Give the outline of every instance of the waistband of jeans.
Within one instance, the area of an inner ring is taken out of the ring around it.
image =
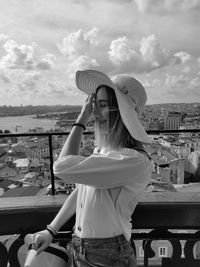
[[[103,242],[104,244],[107,243],[111,243],[124,244],[128,242],[124,236],[123,234],[112,237],[100,238],[81,238],[77,236],[74,234],[72,234],[72,241],[73,241],[80,244],[94,244],[99,242]]]

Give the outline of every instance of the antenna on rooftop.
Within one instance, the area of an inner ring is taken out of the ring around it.
[[[16,125],[14,126],[10,126],[16,131],[14,132],[18,132],[18,129],[22,127],[21,125]]]

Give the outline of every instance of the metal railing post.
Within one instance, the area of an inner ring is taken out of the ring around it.
[[[52,195],[55,195],[55,182],[53,168],[53,153],[52,140],[52,136],[50,133],[48,136],[49,145],[49,149],[50,165],[51,179],[51,183]]]

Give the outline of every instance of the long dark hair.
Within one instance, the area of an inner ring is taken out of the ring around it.
[[[97,145],[98,147],[98,143],[105,143],[112,148],[117,149],[126,147],[127,148],[131,148],[138,147],[139,143],[141,144],[142,143],[138,141],[133,138],[130,134],[123,122],[120,113],[115,93],[113,89],[107,86],[103,86],[98,87],[96,91],[96,94],[100,88],[103,87],[105,88],[108,96],[108,105],[110,110],[109,113],[109,130],[107,134],[102,133],[100,128],[98,127],[98,123],[96,123],[96,128],[95,126],[97,141]]]

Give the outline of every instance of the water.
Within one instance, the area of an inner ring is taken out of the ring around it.
[[[19,133],[28,132],[30,128],[31,129],[32,129],[36,127],[42,127],[45,131],[53,129],[52,130],[56,129],[55,128],[56,120],[46,119],[36,119],[32,118],[35,116],[31,115],[28,115],[24,116],[16,116],[0,117],[0,130],[4,131],[7,130],[8,130],[12,133]]]

